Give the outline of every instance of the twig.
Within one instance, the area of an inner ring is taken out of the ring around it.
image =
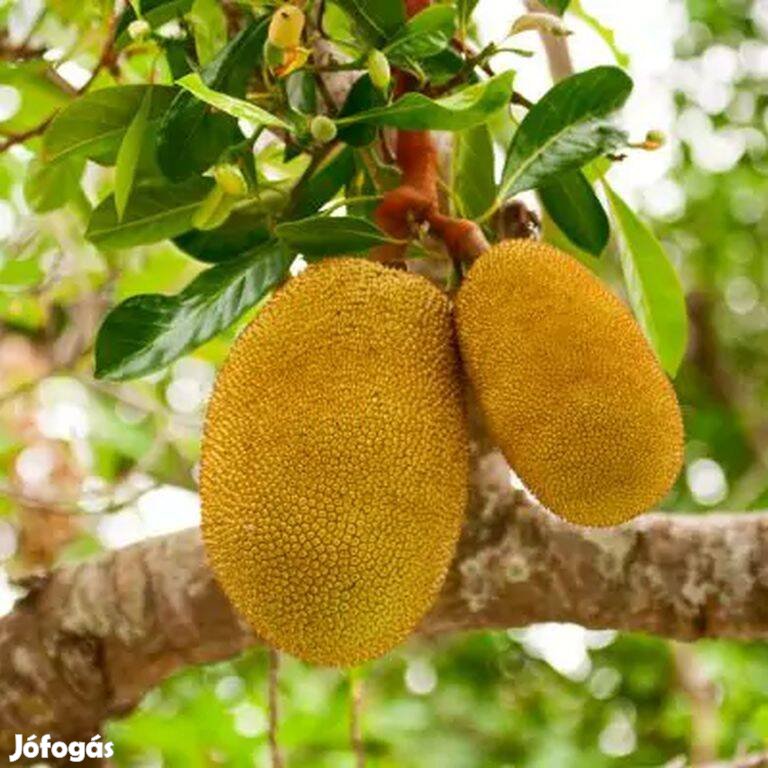
[[[671,651],[678,684],[682,693],[688,700],[691,711],[691,725],[690,754],[693,765],[706,765],[715,759],[717,754],[717,724],[718,712],[715,687],[702,668],[692,645],[680,643],[670,642]]]
[[[108,36],[95,67],[86,83],[79,89],[75,91],[75,95],[81,95],[86,92],[100,72],[106,67],[112,65],[114,57],[113,47],[118,17],[114,15],[110,18]],[[57,114],[58,110],[38,124],[25,131],[9,135],[0,145],[0,154],[14,146],[44,133],[47,128]]]
[[[268,739],[271,762],[271,768],[284,768],[284,763],[278,741],[279,715],[279,676],[280,658],[279,651],[269,647],[268,655]]]
[[[355,757],[355,768],[365,768],[366,757],[365,752],[365,747],[362,735],[362,716],[364,689],[364,682],[358,669],[353,669],[348,672],[349,688],[349,703],[350,711],[349,722],[351,747]]]
[[[5,36],[0,41],[0,60],[9,61],[17,61],[33,59],[42,57],[45,53],[47,49],[34,47],[25,42],[15,45],[11,44]]]
[[[44,500],[15,491],[10,485],[0,482],[0,494],[27,508],[42,509],[52,514],[69,515],[92,514],[84,506],[83,500],[75,501],[68,501],[51,503]],[[157,489],[160,483],[153,480],[151,484],[138,490],[126,498],[117,502],[113,501],[102,509],[98,510],[97,514],[104,515],[121,511],[132,504],[150,491]],[[105,492],[104,496],[109,495]]]
[[[31,391],[46,378],[51,375],[51,371],[46,371],[43,375],[26,381],[5,392],[0,395],[0,407]]]
[[[35,126],[25,131],[9,135],[0,145],[0,153],[5,152],[13,146],[24,142],[41,134],[45,131],[55,115],[51,115],[43,121]]]

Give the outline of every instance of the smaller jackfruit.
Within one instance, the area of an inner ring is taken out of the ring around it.
[[[528,240],[509,240],[494,246],[474,263],[457,296],[456,313],[461,355],[491,432],[514,471],[545,507],[575,523],[589,525],[615,525],[649,509],[667,493],[681,468],[683,436],[682,421],[674,391],[628,308],[577,260],[549,245]]]
[[[232,602],[265,641],[306,661],[337,666],[351,666],[389,651],[415,627],[437,594],[452,557],[462,521],[468,486],[468,446],[456,347],[449,301],[425,279],[357,259],[332,259],[313,266],[282,288],[238,339],[218,376],[206,418],[201,463],[202,529],[208,557],[219,581]]]

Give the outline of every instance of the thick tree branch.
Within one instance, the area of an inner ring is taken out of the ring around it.
[[[601,530],[577,528],[561,521],[508,488],[508,468],[494,450],[478,449],[472,504],[459,551],[439,600],[418,631],[425,635],[472,629],[518,626],[541,621],[573,621],[587,626],[645,631],[685,641],[706,636],[768,639],[768,513],[695,516],[648,515],[622,527]],[[64,740],[83,739],[98,731],[104,719],[129,712],[150,688],[184,666],[230,658],[258,641],[231,609],[206,567],[198,531],[192,530],[141,543],[78,566],[64,568],[39,581],[11,615],[0,621],[0,755],[12,748],[14,733],[50,733]]]

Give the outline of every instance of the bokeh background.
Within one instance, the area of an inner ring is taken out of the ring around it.
[[[676,382],[687,427],[686,468],[665,506],[671,512],[768,509],[768,0],[573,0],[567,21],[576,68],[617,61],[627,65],[637,84],[623,119],[639,141],[649,129],[663,129],[669,141],[656,153],[634,153],[610,172],[613,183],[651,220],[679,269],[687,293],[692,329],[690,350]],[[203,405],[235,329],[159,374],[121,385],[94,382],[90,352],[95,328],[106,307],[136,292],[178,291],[200,268],[168,244],[103,255],[84,241],[77,205],[42,216],[31,214],[22,191],[31,153],[18,146],[0,156],[0,616],[11,610],[20,593],[13,583],[27,573],[199,523],[195,476]],[[409,645],[365,670],[364,732],[370,766],[409,768],[579,768],[677,766],[763,749],[768,745],[768,644],[719,641],[682,645],[644,636],[588,631],[574,625],[540,625],[501,633],[481,633]],[[256,651],[230,663],[190,669],[152,691],[135,714],[110,726],[108,735],[117,745],[116,766],[137,768],[267,765],[266,654]],[[286,661],[283,667],[281,735],[292,765],[316,768],[352,768],[348,738],[349,681],[341,674]],[[58,77],[75,88],[84,82],[99,50],[87,32],[100,7],[97,2],[26,0],[0,3],[3,41],[45,40]],[[55,103],[60,83],[47,89],[25,69],[0,62],[0,132],[16,132],[37,122]],[[518,90],[535,98],[549,87],[548,73],[534,32],[516,42],[538,53],[533,59],[510,58],[503,64],[519,70]],[[522,11],[522,3],[510,0],[479,0],[478,36],[495,39]],[[104,171],[92,166],[82,184],[83,207],[104,188]],[[615,254],[607,253],[603,270],[608,279],[615,270]],[[147,63],[136,57],[135,81]]]

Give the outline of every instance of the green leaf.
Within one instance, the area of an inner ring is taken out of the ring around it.
[[[402,0],[336,0],[338,5],[350,16],[358,30],[368,44],[378,47],[396,35],[406,22],[405,8]]]
[[[612,210],[621,233],[621,263],[631,305],[664,370],[671,376],[675,375],[685,354],[688,333],[686,307],[683,291],[677,274],[664,249],[652,232],[618,194],[607,183],[603,182],[610,201]]]
[[[194,95],[194,96],[221,111],[236,118],[247,120],[257,126],[271,126],[284,128],[290,130],[290,126],[279,118],[261,108],[246,101],[213,90],[205,85],[198,74],[192,72],[176,82],[177,84]]]
[[[202,231],[193,229],[172,239],[175,245],[189,255],[203,262],[218,263],[240,256],[269,239],[266,215],[247,210],[235,210],[222,225],[214,229]]]
[[[435,5],[427,8],[409,20],[405,26],[383,50],[393,63],[406,65],[413,59],[419,60],[439,54],[448,46],[456,30],[456,11],[449,5]]]
[[[310,70],[302,69],[293,72],[285,78],[285,86],[288,103],[293,111],[303,115],[317,115],[317,94],[314,74]]]
[[[339,114],[339,118],[344,118],[382,106],[387,102],[383,93],[374,86],[369,75],[365,74],[357,79],[350,90]],[[353,146],[365,146],[373,142],[376,137],[376,126],[364,124],[354,124],[340,128],[338,135],[339,140]]]
[[[196,52],[199,64],[203,66],[210,62],[218,51],[226,45],[227,39],[227,20],[219,0],[195,0],[187,16],[192,26]]]
[[[48,163],[36,157],[29,165],[24,182],[24,192],[25,198],[31,209],[38,213],[45,213],[61,207],[81,193],[80,182],[85,162],[83,158],[71,157],[55,163]]]
[[[438,130],[457,131],[467,129],[485,122],[489,117],[508,103],[511,97],[514,72],[507,71],[481,83],[465,87],[435,101],[420,93],[412,92],[405,95],[391,105],[368,110],[336,121],[339,126],[363,123],[382,126],[389,126],[409,130]]]
[[[350,216],[316,216],[289,222],[283,222],[276,227],[275,233],[287,246],[303,255],[308,259],[339,254],[361,252],[381,244],[394,241],[369,220]]]
[[[466,218],[477,218],[493,205],[496,194],[496,185],[494,173],[494,149],[488,126],[483,124],[457,134],[454,141],[453,183],[452,188],[457,198],[459,213]]]
[[[170,184],[166,182],[153,182],[139,186],[127,205],[122,221],[118,217],[114,197],[107,198],[94,211],[88,224],[86,238],[96,246],[107,249],[131,247],[156,242],[182,234],[192,228],[192,220],[196,210],[214,184],[209,178],[196,177],[182,184]]]
[[[623,71],[615,67],[601,66],[573,75],[554,86],[529,111],[515,134],[506,159],[500,192],[501,199],[546,183],[561,172],[577,169],[597,156],[626,142],[626,134],[602,119],[623,105],[632,90],[632,81]]]
[[[133,187],[137,167],[148,123],[152,99],[152,88],[146,91],[133,120],[125,133],[118,152],[116,161],[114,198],[118,219],[122,220]]]
[[[259,302],[286,277],[292,258],[272,240],[238,259],[228,261],[204,271],[176,296],[149,294],[134,296],[121,303],[108,314],[97,335],[95,350],[97,378],[123,380],[148,374],[163,367],[212,338],[230,325],[247,310]]]
[[[314,213],[327,202],[333,198],[340,189],[352,179],[356,169],[354,158],[354,152],[350,146],[339,145],[331,151],[318,166],[310,178],[304,181],[296,191],[294,204],[291,212],[292,218],[299,218],[308,216]]]
[[[569,6],[570,0],[541,0],[543,6],[547,9],[559,15],[563,14]]]
[[[147,92],[152,91],[148,117],[149,121],[157,121],[170,105],[176,90],[166,86],[127,85],[98,90],[81,96],[58,113],[44,135],[42,149],[42,157],[48,164],[68,157],[86,158],[102,164],[110,165],[116,162],[118,150],[128,128],[141,105]]]
[[[581,4],[580,0],[572,0],[569,7],[570,11],[594,30],[603,40],[610,49],[618,65],[624,68],[628,67],[630,63],[630,57],[626,52],[619,48],[616,42],[614,31],[601,23],[598,19],[584,10]]]
[[[5,134],[20,133],[33,128],[48,118],[71,100],[71,93],[59,87],[51,76],[49,62],[38,60],[20,62],[0,62],[0,85],[11,86],[20,100],[18,108],[4,120],[0,121],[0,133]]]
[[[606,212],[588,180],[581,171],[570,171],[556,177],[538,190],[544,208],[557,226],[570,241],[579,248],[594,256],[599,256],[606,247],[610,234],[610,226]]]
[[[215,110],[187,90],[179,93],[166,113],[159,131],[157,153],[158,162],[164,174],[172,180],[179,181],[204,171],[215,163],[225,148],[243,138],[234,116]],[[250,75],[261,65],[269,17],[254,21],[236,36],[202,71],[202,81],[210,90],[238,98],[243,98]]]
[[[471,17],[478,3],[478,0],[457,0],[458,21],[459,27],[465,34],[471,20]]]

